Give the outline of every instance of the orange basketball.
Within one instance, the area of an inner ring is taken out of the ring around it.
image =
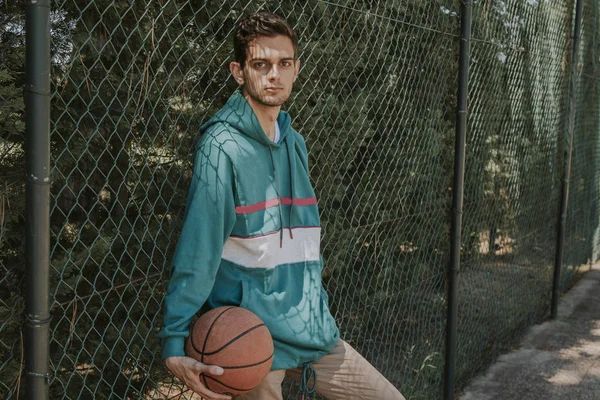
[[[271,335],[261,319],[251,312],[242,308],[230,306],[215,308],[202,315],[191,327],[190,334],[185,344],[185,354],[207,365],[214,365],[222,367],[224,371],[223,375],[215,376],[207,374],[201,374],[201,380],[207,388],[213,392],[230,395],[240,395],[248,392],[258,386],[269,372],[273,361],[274,347]]]

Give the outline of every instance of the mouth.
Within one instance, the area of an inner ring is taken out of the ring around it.
[[[282,90],[282,88],[276,87],[267,87],[265,90],[268,92],[272,93],[275,92]]]

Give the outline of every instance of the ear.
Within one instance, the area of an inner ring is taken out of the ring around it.
[[[295,82],[298,76],[300,69],[300,60],[298,59],[296,60],[295,61],[295,71],[293,81]]]
[[[229,66],[231,73],[238,85],[243,85],[244,83],[243,70],[240,63],[238,62],[231,62]]]

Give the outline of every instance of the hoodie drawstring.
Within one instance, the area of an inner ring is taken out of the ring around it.
[[[269,147],[270,156],[274,174],[275,183],[275,187],[276,193],[278,197],[278,206],[280,221],[280,248],[282,248],[283,236],[283,216],[281,202],[281,198],[278,181],[277,176],[276,168],[275,166],[273,154],[271,147]]]
[[[299,384],[302,395],[302,400],[306,399],[305,398],[305,394],[310,395],[315,392],[316,385],[317,379],[315,370],[312,367],[310,362],[303,365],[303,369],[301,375]],[[312,385],[309,387],[308,385],[312,378]]]
[[[285,138],[290,172],[291,200],[289,215],[288,227],[291,241],[293,238],[292,227],[294,211],[294,196],[295,192],[294,188],[295,176],[295,169],[296,165],[295,160],[295,142],[292,135],[289,135]],[[275,188],[278,198],[278,205],[280,221],[280,248],[282,248],[283,238],[283,216],[281,195],[272,148],[269,145],[269,150],[275,181]]]
[[[294,198],[295,166],[295,143],[292,132],[286,138],[286,145],[287,149],[290,172],[291,192],[291,203],[289,213],[289,227],[290,239],[294,240],[293,239],[292,226],[293,221],[294,203]]]

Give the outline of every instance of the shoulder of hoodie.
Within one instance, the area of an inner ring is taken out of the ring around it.
[[[213,147],[227,154],[239,148],[237,143],[241,136],[235,128],[226,122],[220,121],[209,127],[201,136],[196,147],[196,151],[208,147]]]

